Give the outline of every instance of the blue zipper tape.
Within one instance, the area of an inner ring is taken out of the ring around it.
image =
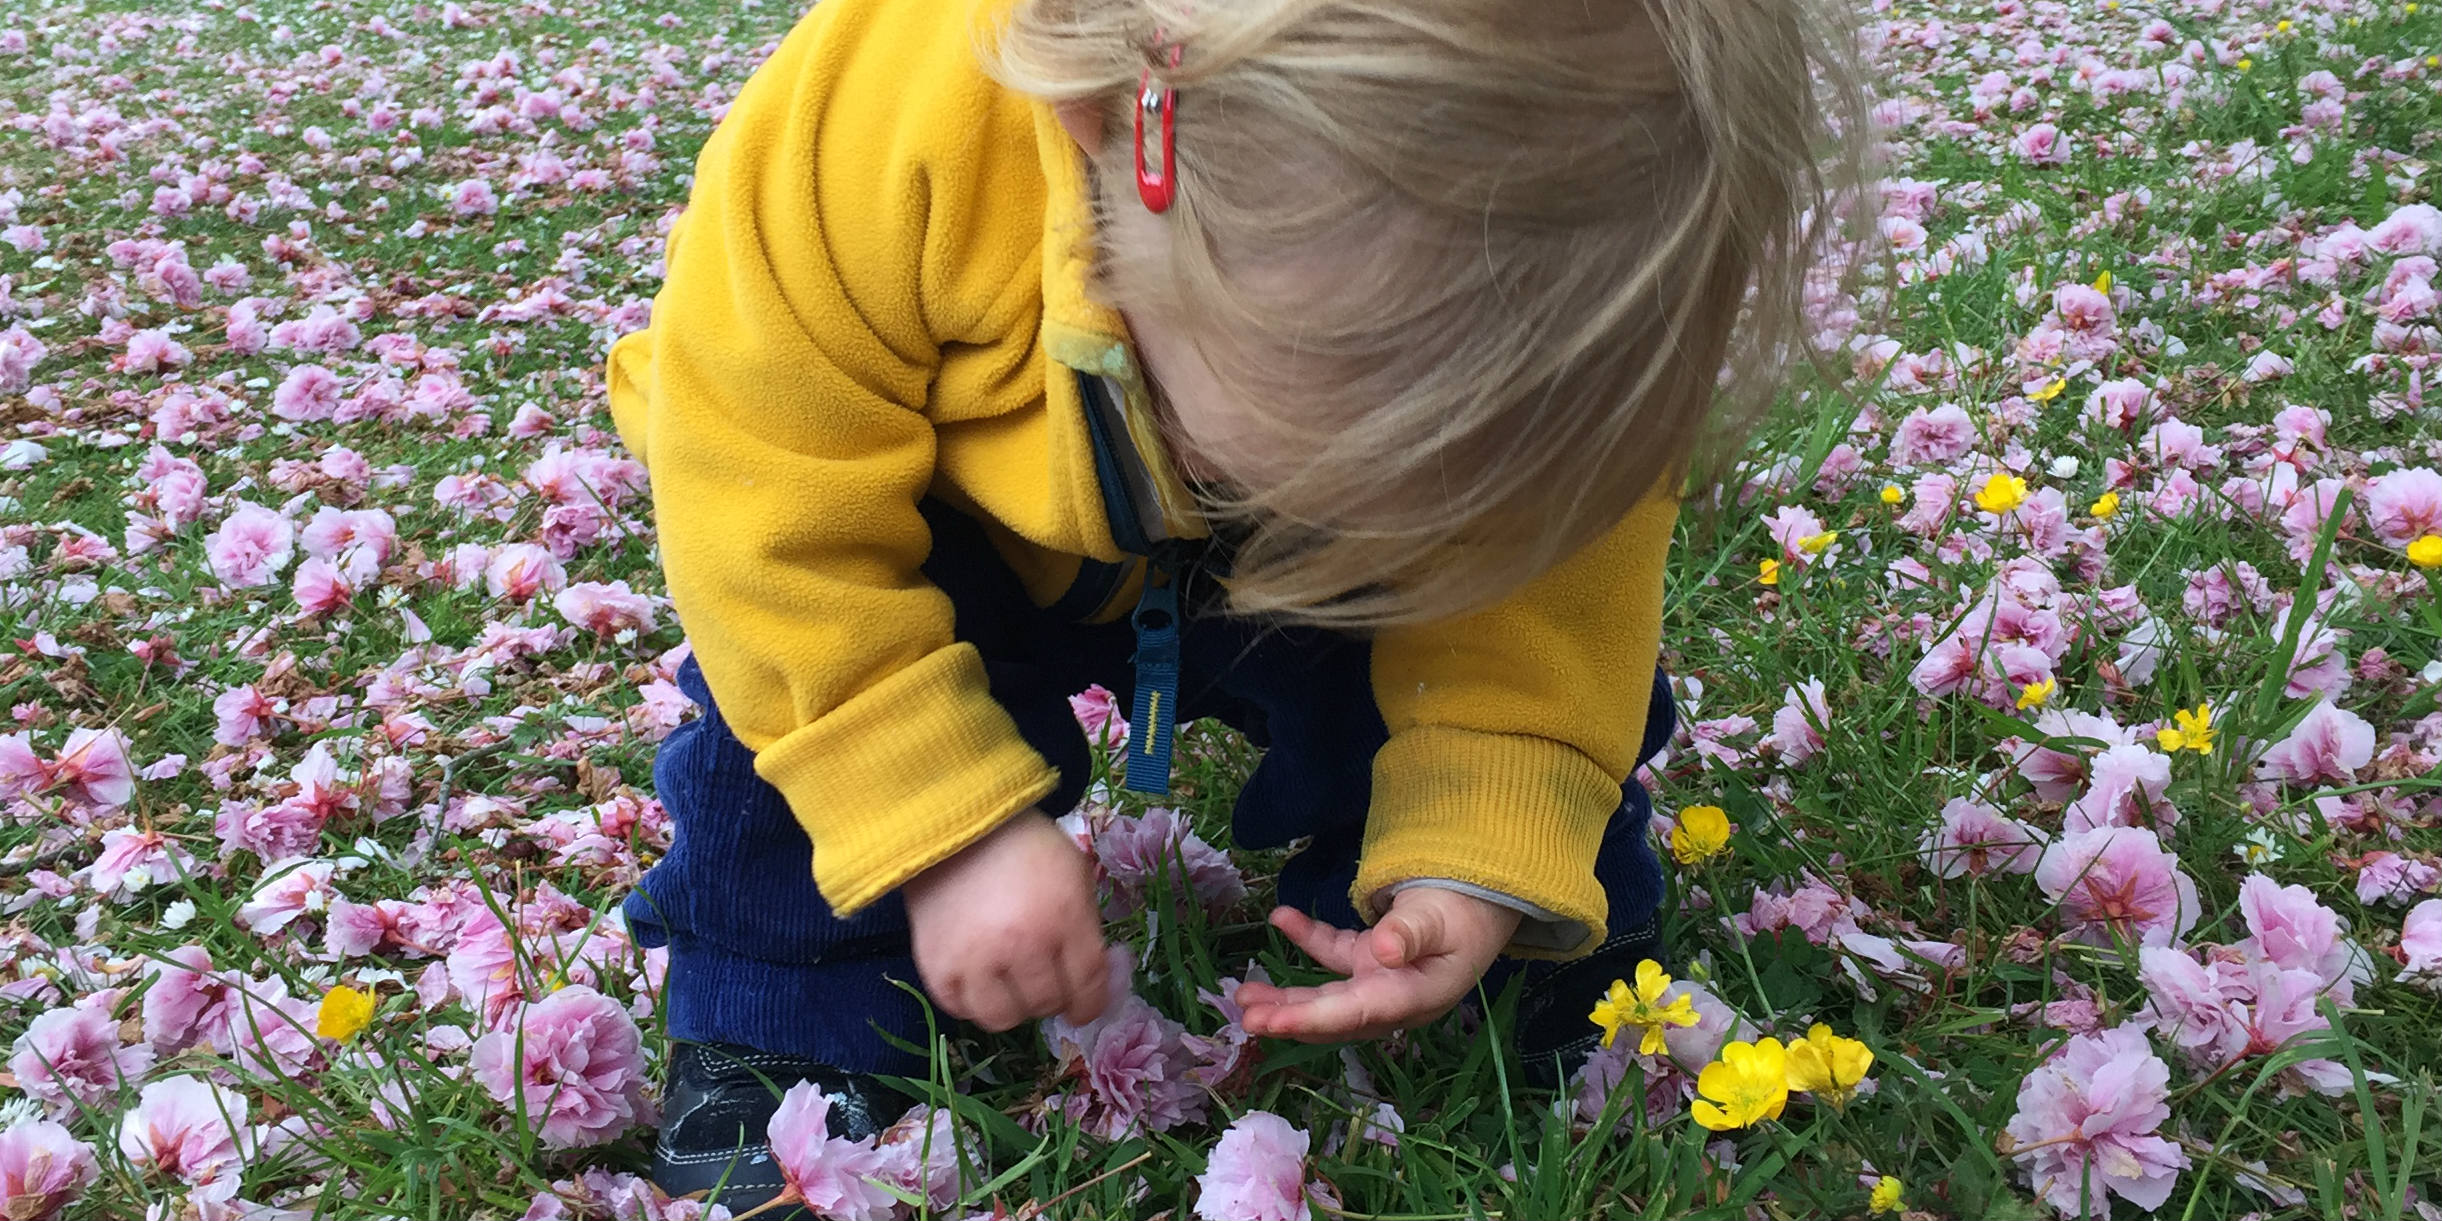
[[[1158,563],[1148,567],[1143,592],[1131,619],[1135,634],[1134,686],[1124,786],[1128,791],[1153,796],[1169,795],[1180,675],[1180,622],[1174,570]]]

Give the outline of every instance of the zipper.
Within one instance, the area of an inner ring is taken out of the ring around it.
[[[1135,634],[1134,683],[1130,720],[1131,732],[1123,785],[1128,791],[1151,796],[1169,795],[1181,668],[1181,615],[1178,594],[1182,570],[1174,552],[1165,547],[1147,561],[1143,590],[1130,619]]]
[[[1093,611],[1098,612],[1130,575],[1142,570],[1142,591],[1129,619],[1134,636],[1134,681],[1130,707],[1131,734],[1123,782],[1126,791],[1156,797],[1169,795],[1181,677],[1182,595],[1186,580],[1203,549],[1197,542],[1167,537],[1156,539],[1121,461],[1121,446],[1108,413],[1114,408],[1102,379],[1079,372],[1079,389],[1107,516],[1115,544],[1128,556],[1144,558],[1113,565],[1095,564],[1090,575],[1101,591]],[[1081,569],[1080,586],[1090,573]]]
[[[1199,542],[1172,539],[1155,544],[1145,562],[1144,587],[1131,618],[1136,643],[1130,746],[1123,787],[1128,791],[1151,796],[1169,795],[1175,731],[1179,719],[1178,692],[1181,679],[1181,638],[1187,615],[1181,598],[1205,548]]]
[[[1122,447],[1109,415],[1120,410],[1111,400],[1101,377],[1080,372],[1076,374],[1097,478],[1113,540],[1121,551],[1138,556],[1150,555],[1156,542],[1121,462]]]

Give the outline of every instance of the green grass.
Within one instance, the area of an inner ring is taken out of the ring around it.
[[[1681,742],[1655,776],[1658,806],[1723,805],[1738,828],[1728,855],[1675,875],[1667,924],[1682,970],[1785,1038],[1820,1020],[1874,1048],[1878,1091],[1840,1111],[1800,1101],[1776,1124],[1728,1135],[1644,1113],[1632,1081],[1596,1123],[1573,1123],[1524,1077],[1504,1038],[1515,997],[1492,996],[1433,1027],[1346,1053],[1407,1122],[1396,1152],[1365,1140],[1322,1154],[1329,1133],[1367,1114],[1337,1048],[1266,1043],[1249,1085],[1203,1124],[1106,1143],[1037,1112],[1057,1082],[1039,1036],[938,1029],[923,1093],[956,1111],[982,1152],[963,1208],[1091,1218],[1190,1215],[1215,1132],[1233,1114],[1268,1109],[1315,1133],[1313,1173],[1352,1219],[1860,1216],[1873,1170],[1903,1179],[1911,1208],[1940,1217],[2045,1216],[1999,1138],[2026,1074],[2063,1040],[2041,1007],[2077,994],[2117,1021],[2145,1004],[2132,948],[2065,943],[2057,911],[2026,878],[1936,879],[1918,845],[1945,800],[1976,794],[2047,828],[2060,816],[2010,776],[1997,742],[2031,732],[2023,715],[1919,694],[1908,680],[1922,644],[1892,640],[1913,615],[1946,625],[2005,557],[1944,560],[1899,529],[1876,493],[1893,474],[1877,456],[1836,495],[1793,485],[1682,533],[1671,576],[1664,651],[1689,720],[1770,719],[1794,683],[1821,679],[1832,711],[1822,755],[1804,767],[1712,765]],[[37,1],[0,20],[35,37],[27,58],[0,57],[0,188],[51,241],[39,256],[0,246],[0,274],[52,355],[38,370],[60,406],[0,393],[0,418],[90,437],[140,427],[172,384],[263,403],[295,357],[212,355],[171,377],[113,372],[87,294],[200,350],[222,342],[226,296],[188,312],[149,299],[104,251],[129,236],[181,241],[198,270],[227,254],[250,267],[256,294],[463,298],[461,312],[366,323],[454,351],[492,431],[458,438],[424,425],[318,424],[187,449],[222,493],[278,506],[273,464],[343,445],[410,477],[371,494],[423,554],[532,537],[541,509],[529,496],[508,523],[464,522],[431,499],[438,478],[479,468],[511,480],[546,444],[502,435],[520,404],[554,415],[553,440],[608,427],[593,323],[486,324],[474,312],[548,276],[566,249],[588,259],[572,291],[610,307],[652,294],[660,230],[711,116],[790,13],[701,1],[550,12],[479,3],[475,28],[444,29],[434,8],[262,1],[244,8]],[[257,749],[216,745],[211,698],[232,683],[355,700],[410,648],[403,606],[443,651],[471,647],[491,624],[558,621],[441,583],[359,600],[345,628],[299,620],[285,582],[225,597],[201,556],[216,510],[166,552],[74,571],[50,563],[60,521],[121,541],[146,442],[111,449],[59,434],[49,462],[0,477],[0,548],[28,546],[31,572],[0,584],[12,640],[49,633],[84,657],[0,659],[0,698],[50,750],[70,727],[117,725],[139,763],[184,754],[183,774],[142,784],[124,821],[167,833],[206,867],[124,902],[43,897],[35,882],[89,864],[103,827],[37,800],[1,824],[0,1034],[67,1000],[118,987],[113,1016],[136,1015],[144,965],[185,944],[311,1001],[344,978],[380,997],[375,1024],[348,1046],[317,1042],[314,1072],[269,1073],[189,1050],[152,1073],[224,1073],[261,1122],[301,1121],[297,1145],[250,1161],[245,1196],[315,1218],[475,1221],[523,1217],[535,1193],[587,1166],[640,1170],[644,1137],[556,1153],[473,1082],[448,1041],[469,1015],[415,1003],[421,957],[321,961],[318,941],[257,938],[235,916],[266,870],[248,855],[220,863],[212,819],[223,801],[261,801],[318,739],[362,761],[387,750],[365,725],[288,725]],[[2207,62],[2176,112],[2145,95],[2101,105],[2056,87],[2045,103],[2083,143],[2069,166],[2030,167],[2005,152],[2015,115],[1971,133],[1903,132],[1888,172],[1941,183],[1927,241],[1985,234],[1991,260],[1936,281],[1876,290],[1884,330],[1909,353],[1965,344],[1993,359],[1940,395],[1801,379],[1753,444],[1752,473],[1793,457],[1810,475],[1841,439],[1877,455],[1883,428],[1851,433],[1861,405],[1897,418],[1947,398],[1966,405],[1983,436],[1976,452],[2078,457],[2075,476],[2036,476],[2083,511],[2132,442],[2077,410],[2096,376],[2143,376],[2217,445],[2293,403],[2328,408],[2334,473],[2360,477],[2442,456],[2433,413],[2377,421],[2363,405],[2396,381],[2351,367],[2371,344],[2363,309],[2327,331],[2319,291],[2268,291],[2257,305],[2196,300],[2212,275],[2295,255],[2291,234],[2433,198],[2437,74],[2357,82],[2358,58],[2413,63],[2442,43],[2442,10],[2363,5],[2261,40],[2246,71]],[[2352,661],[2379,647],[2413,676],[2442,646],[2436,591],[2361,529],[2325,539],[2333,565],[2301,564],[2262,521],[2214,512],[2114,519],[2099,577],[2063,576],[2080,595],[2128,585],[2170,630],[2151,683],[2115,683],[2108,634],[2069,648],[2057,701],[2139,725],[2210,702],[2225,746],[2174,760],[2175,848],[2201,891],[2200,941],[2236,941],[2240,846],[2262,825],[2235,742],[2279,739],[2309,706],[2278,692],[2290,649],[2278,616],[2242,611],[2216,638],[2179,611],[2188,573],[2244,560],[2284,593],[2339,583],[2350,595],[2332,617]],[[529,816],[650,790],[653,743],[637,733],[570,739],[570,717],[623,718],[678,630],[630,640],[577,640],[491,669],[488,692],[463,698],[442,669],[415,704],[435,733],[409,749],[410,817],[334,822],[323,855],[358,857],[336,886],[361,903],[463,878],[506,912],[547,884],[604,914],[634,881],[634,862],[559,866],[513,823],[444,830],[431,817],[470,797],[518,801]],[[2442,999],[2377,977],[2311,1041],[2210,1074],[2172,1061],[2170,1136],[2193,1158],[2163,1215],[2407,1217],[2425,1206]],[[650,133],[653,167],[597,193],[546,189],[473,222],[450,217],[446,189],[471,175],[503,179],[533,140],[468,131],[460,68],[511,47],[631,96],[664,58],[682,70],[649,105],[593,96],[590,129],[547,128],[570,163],[614,166],[630,133]],[[1257,964],[1278,981],[1327,978],[1261,923],[1278,854],[1238,853],[1256,897],[1220,918],[1158,894],[1111,933],[1139,953],[1141,994],[1196,1035],[1223,1023],[1197,996]],[[2046,310],[2052,287],[2110,272],[2186,352],[2119,357],[2021,424],[1992,410],[2019,388],[2011,350]],[[2378,787],[2406,811],[2389,842],[2306,816],[2261,871],[2312,888],[2377,955],[2398,936],[2399,909],[2359,905],[2345,863],[2370,849],[2442,853],[2431,776],[2386,776]],[[1745,938],[1723,919],[1809,875],[1848,895],[1869,930],[1957,943],[1964,968],[1860,990],[1841,951],[1793,934]],[[174,221],[148,214],[153,166],[228,165],[248,153],[292,179],[311,205],[240,222],[209,206]],[[180,1194],[114,1152],[129,1092],[60,1117],[100,1152],[98,1179],[68,1217],[119,1221]],[[1179,807],[1219,846],[1254,749],[1206,725],[1183,738]],[[2010,64],[2003,39],[1989,63],[1895,46],[1880,53],[1883,85],[1955,116],[1976,74]],[[67,159],[40,131],[50,93],[164,129],[128,138],[126,166]],[[1766,512],[1803,504],[1841,533],[1836,563],[1759,586]],[[2293,162],[2284,134],[2317,67],[2352,81],[2350,135]],[[2436,710],[2433,682],[2354,685],[2344,704],[2390,735]],[[581,549],[568,577],[661,589],[648,535]],[[447,115],[409,142],[371,139],[343,106],[374,95]],[[2282,1095],[2279,1070],[2309,1056],[2348,1064],[2354,1087],[2339,1098]],[[2213,21],[2167,14],[2182,36],[2216,37],[2286,15],[2243,5]],[[2241,139],[2263,146],[2267,172],[2212,180],[2195,170]],[[2074,14],[2116,46],[2154,14],[2135,4]],[[2261,349],[2293,359],[2292,377],[2253,388],[2231,379]],[[1894,19],[1990,20],[1989,9],[1900,0]],[[128,648],[164,635],[195,668],[173,676]],[[2255,1162],[2306,1201],[2283,1206],[2238,1183]],[[1895,589],[1883,564],[1923,558],[1940,587]],[[422,153],[404,169],[342,163],[372,146]],[[306,227],[297,263],[275,265],[263,243]],[[602,972],[606,991],[633,996],[632,961]],[[347,53],[327,72],[294,61],[326,43]],[[2004,236],[1994,218],[2021,202],[2037,219]],[[2105,223],[2105,202],[2136,191],[2151,198]],[[301,142],[312,126],[346,135],[328,152]],[[2283,809],[2311,809],[2304,789],[2273,794]]]

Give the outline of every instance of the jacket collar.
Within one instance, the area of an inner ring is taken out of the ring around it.
[[[1168,453],[1153,415],[1148,388],[1120,313],[1093,299],[1089,291],[1095,238],[1083,157],[1048,105],[1034,103],[1038,155],[1046,183],[1041,342],[1051,361],[1083,375],[1102,378],[1117,391],[1129,445],[1117,447],[1131,455],[1158,501],[1164,534],[1173,538],[1203,538],[1209,531]]]

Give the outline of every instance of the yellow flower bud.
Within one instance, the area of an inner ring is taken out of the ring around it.
[[[1861,1041],[1835,1035],[1826,1024],[1813,1025],[1805,1038],[1791,1042],[1786,1049],[1786,1078],[1789,1089],[1810,1093],[1842,1104],[1865,1077],[1874,1060],[1873,1054]]]
[[[317,1012],[315,1032],[320,1037],[340,1042],[352,1040],[370,1024],[375,1008],[375,999],[369,994],[344,985],[334,986],[326,995]]]
[[[1701,1096],[1691,1102],[1692,1117],[1702,1126],[1715,1132],[1747,1127],[1766,1119],[1778,1119],[1784,1110],[1788,1094],[1786,1054],[1778,1040],[1767,1037],[1754,1043],[1732,1042],[1723,1046],[1719,1060],[1705,1067],[1698,1077],[1697,1092]]]
[[[1879,1178],[1870,1195],[1869,1208],[1871,1213],[1878,1216],[1902,1211],[1906,1207],[1902,1197],[1903,1185],[1897,1177],[1886,1175]]]
[[[1674,858],[1682,865],[1694,865],[1726,851],[1733,828],[1722,807],[1707,805],[1684,807],[1679,812],[1669,838]]]
[[[1989,478],[1975,495],[1974,502],[1980,510],[1998,515],[2007,513],[2023,504],[2029,495],[2027,482],[2018,476],[2005,471],[1996,473]]]

